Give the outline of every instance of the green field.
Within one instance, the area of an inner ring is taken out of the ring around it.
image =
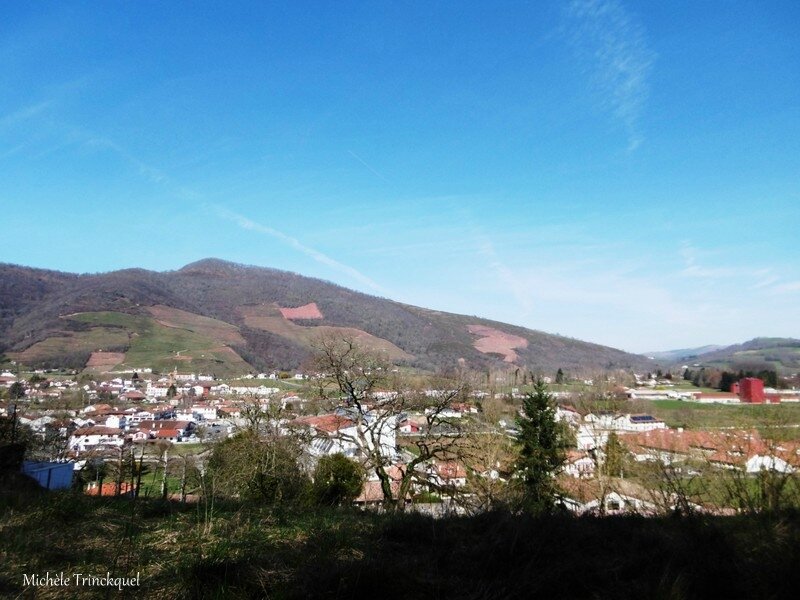
[[[800,439],[800,404],[760,405],[744,405],[704,404],[675,400],[659,400],[647,401],[635,401],[634,407],[639,412],[645,412],[664,420],[669,427],[681,427],[694,429],[728,427],[747,428],[756,428],[769,437],[779,437],[783,439]]]
[[[250,371],[250,366],[233,351],[216,340],[186,329],[162,325],[150,317],[111,312],[80,313],[71,317],[74,320],[101,327],[107,331],[126,331],[130,334],[129,348],[120,367],[139,368],[150,367],[157,371],[167,371],[177,368],[181,372],[204,372],[223,377]]]

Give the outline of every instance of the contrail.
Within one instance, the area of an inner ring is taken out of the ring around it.
[[[371,289],[385,295],[386,291],[376,282],[356,269],[340,262],[315,249],[305,245],[298,240],[278,230],[258,223],[244,216],[215,205],[214,210],[220,217],[235,223],[241,228],[265,234],[277,239],[318,262],[345,274]]]
[[[386,183],[391,183],[384,176],[372,167],[358,155],[349,149],[347,152],[357,160],[375,175]]]

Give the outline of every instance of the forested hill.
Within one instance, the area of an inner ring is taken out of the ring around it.
[[[215,259],[206,259],[169,272],[128,269],[108,273],[77,275],[10,265],[0,265],[0,351],[28,365],[107,369],[151,366],[157,369],[199,370],[224,375],[255,370],[299,368],[308,357],[311,345],[321,334],[334,333],[356,337],[362,344],[383,352],[394,362],[429,370],[452,368],[460,363],[478,369],[506,367],[512,370],[548,372],[561,368],[575,373],[609,369],[649,368],[653,364],[645,358],[611,348],[484,319],[424,309],[361,293],[324,281],[274,269],[240,265]]]
[[[696,357],[698,364],[736,371],[741,370],[757,371],[763,369],[774,370],[780,374],[786,375],[800,371],[800,339],[788,338],[772,338],[763,337],[750,340],[746,342],[718,349]]]

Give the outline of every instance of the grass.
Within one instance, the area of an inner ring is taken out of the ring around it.
[[[123,328],[130,333],[129,349],[126,354],[124,366],[140,368],[150,367],[158,371],[168,371],[176,367],[183,372],[191,371],[209,373],[224,377],[250,371],[249,365],[231,349],[223,345],[221,341],[191,330],[163,325],[150,317],[111,312],[94,312],[72,315],[72,319],[98,326],[114,328]]]
[[[22,573],[85,573],[121,576],[141,573],[141,588],[113,594],[102,588],[38,588],[36,598],[84,597],[245,598],[485,598],[794,598],[800,585],[800,514],[697,519],[618,517],[603,519],[556,516],[539,519],[496,512],[470,518],[432,519],[418,515],[385,515],[349,511],[279,509],[237,504],[216,506],[213,519],[205,518],[204,505],[184,506],[150,500],[103,499],[65,493],[0,498],[0,597],[22,597]]]
[[[26,364],[60,357],[66,354],[77,352],[83,352],[87,353],[101,349],[113,348],[126,346],[129,342],[127,333],[121,329],[110,329],[103,327],[93,327],[87,331],[71,332],[67,335],[52,337],[46,339],[31,346],[22,352],[12,354],[14,359]]]
[[[764,432],[775,431],[777,435],[790,436],[782,439],[800,439],[800,427],[793,427],[800,424],[800,404],[760,405],[748,405],[704,404],[674,400],[637,400],[636,408],[662,419],[670,427],[681,427],[695,429],[729,427],[749,429],[756,428]]]

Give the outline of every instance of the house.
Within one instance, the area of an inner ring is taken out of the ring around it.
[[[650,415],[642,414],[633,415],[627,414],[616,418],[613,421],[612,429],[619,431],[629,431],[633,432],[648,431],[656,429],[666,429],[666,423]]]
[[[112,407],[108,404],[96,404],[85,407],[82,411],[84,414],[88,414],[92,413],[97,414],[104,414],[112,410]]]
[[[577,478],[594,478],[596,467],[595,461],[587,452],[578,450],[568,450],[567,457],[562,471],[567,475]]]
[[[565,405],[563,406],[557,406],[555,417],[557,421],[564,422],[575,426],[579,425],[582,419],[581,415],[577,410],[570,406]]]
[[[659,429],[636,434],[622,434],[618,437],[637,461],[660,461],[667,465],[692,459],[704,461],[714,466],[729,469],[744,469],[749,458],[758,455],[765,456],[773,454],[756,430],[721,430],[709,431],[695,430],[689,431],[666,429]]]
[[[604,447],[608,440],[609,431],[593,423],[589,422],[580,426],[576,434],[576,445],[579,450],[592,450]]]
[[[241,416],[241,408],[235,406],[229,405],[224,405],[217,408],[219,418],[224,418],[228,419],[233,418],[237,418]]]
[[[371,507],[378,508],[384,503],[384,495],[381,483],[374,473],[364,482],[361,492],[358,497],[354,500],[354,504],[363,508]],[[405,471],[405,465],[400,464],[390,466],[387,470],[390,482],[390,488],[392,499],[396,501],[399,497],[402,478]],[[406,505],[411,502],[411,497],[410,493],[406,493],[404,500]]]
[[[656,493],[630,481],[619,479],[615,479],[603,481],[564,477],[559,480],[559,486],[562,491],[562,495],[559,499],[559,503],[569,510],[578,514],[603,514],[607,515],[626,514],[654,515],[663,510],[662,503]]]
[[[756,454],[750,457],[745,464],[745,471],[748,473],[759,473],[763,471],[772,471],[787,474],[795,472],[795,468],[784,459],[773,455],[764,456]]]
[[[139,431],[148,432],[151,438],[158,438],[158,432],[164,430],[174,430],[180,438],[186,437],[194,431],[195,425],[192,421],[180,420],[163,419],[161,420],[148,420],[142,421],[139,425]],[[168,435],[162,439],[169,439],[175,435]]]
[[[107,413],[105,421],[105,426],[110,428],[123,429],[127,428],[128,420],[127,416],[123,413]]]
[[[361,414],[349,410],[341,409],[333,414],[298,418],[291,422],[290,426],[308,429],[312,435],[312,441],[308,451],[315,457],[340,453],[350,457],[355,457],[372,451],[377,442],[379,453],[385,458],[393,460],[397,458],[396,432],[397,428],[397,415],[371,411]]]
[[[182,441],[183,437],[183,433],[181,430],[173,428],[163,428],[155,432],[155,438],[158,440],[163,440],[173,442],[178,442]]]
[[[423,418],[422,423],[419,419],[415,420],[411,418],[406,418],[400,425],[398,430],[401,434],[408,435],[414,435],[418,434],[424,430],[426,422]]]
[[[80,453],[98,447],[121,447],[124,443],[124,435],[122,429],[99,426],[93,426],[89,427],[76,429],[69,438],[68,446],[70,450]]]
[[[137,390],[131,390],[125,392],[119,396],[119,399],[124,402],[128,402],[137,403],[146,400],[147,396],[143,393]]]
[[[446,461],[442,462],[438,461],[428,466],[426,470],[430,481],[435,487],[444,488],[458,488],[466,486],[467,480],[467,473],[465,467],[456,461]]]
[[[739,403],[740,399],[737,394],[728,392],[702,392],[698,393],[693,393],[695,401],[702,403],[724,403],[728,404],[733,403]]]
[[[337,414],[325,414],[327,415],[304,417],[297,419],[289,424],[296,427],[306,428],[312,433],[312,440],[308,451],[315,457],[328,456],[339,453],[349,457],[358,456],[359,444],[357,440],[358,433],[355,421],[347,417]]]

